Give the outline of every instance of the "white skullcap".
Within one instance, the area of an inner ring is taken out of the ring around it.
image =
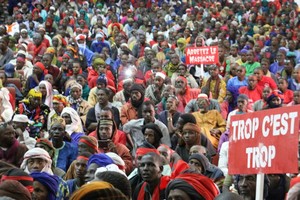
[[[120,170],[116,164],[110,164],[104,167],[97,168],[96,173],[95,171],[95,175],[99,173],[105,172],[108,171],[117,172],[127,177],[124,171]]]
[[[161,72],[156,72],[155,75],[155,77],[161,77],[164,81],[166,77],[166,75]]]
[[[121,157],[115,153],[111,152],[109,152],[105,154],[110,157],[114,162],[114,164],[116,164],[120,170],[125,171],[126,165],[125,167],[125,163]]]
[[[26,115],[20,114],[15,114],[13,120],[13,122],[19,122],[28,123],[29,121],[28,117]]]

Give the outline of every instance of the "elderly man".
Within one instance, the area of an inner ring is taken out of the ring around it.
[[[43,43],[43,39],[40,33],[35,33],[33,36],[33,43],[28,44],[28,49],[27,49],[29,54],[31,55],[34,62],[32,63],[38,62],[36,61],[41,61],[42,57],[46,51],[47,47],[45,43]]]
[[[24,144],[20,144],[18,140],[15,137],[15,129],[10,124],[4,122],[0,123],[0,158],[1,160],[14,165],[18,167],[22,164],[23,156],[28,149],[27,148]]]
[[[145,97],[149,98],[151,100],[156,104],[157,104],[161,101],[162,97],[162,91],[164,90],[165,86],[164,82],[166,77],[166,75],[161,72],[157,72],[155,73],[154,84],[149,85],[146,89],[145,93]]]
[[[25,144],[28,149],[30,149],[34,148],[35,144],[36,144],[36,140],[34,138],[30,137],[29,133],[27,129],[28,124],[29,122],[29,120],[27,116],[22,114],[15,114],[13,118],[13,126],[16,131],[17,137],[18,135],[18,140],[21,144]]]
[[[175,81],[175,84],[176,94],[179,101],[182,102],[183,106],[185,107],[191,99],[196,99],[199,93],[200,93],[200,89],[193,89],[189,87],[187,83],[187,79],[186,78],[182,76],[178,76]]]
[[[217,148],[218,146],[219,139],[222,133],[225,131],[226,123],[221,114],[216,110],[208,110],[209,106],[209,100],[207,95],[205,94],[201,94],[198,96],[199,100],[199,111],[192,113],[195,116],[197,123],[198,126],[201,127],[201,131],[211,142],[214,147]]]
[[[160,141],[163,144],[167,144],[165,145],[171,146],[170,138],[168,130],[166,126],[161,122],[155,118],[155,105],[150,101],[145,101],[142,106],[142,112],[143,118],[138,119],[129,121],[129,122],[124,125],[123,130],[127,135],[127,138],[129,143],[133,149],[133,155],[135,155],[135,150],[136,150],[138,146],[142,145],[143,139],[144,141],[144,136],[142,132],[142,126],[147,124],[149,123],[153,123],[158,125],[163,134],[163,136]]]

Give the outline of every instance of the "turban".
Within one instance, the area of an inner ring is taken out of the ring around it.
[[[194,131],[198,134],[202,133],[201,132],[200,128],[198,127],[199,126],[193,123],[186,123],[183,127],[183,131],[188,130],[190,131]]]
[[[126,167],[125,164],[124,160],[118,155],[117,154],[112,152],[109,152],[105,154],[108,156],[113,160],[114,164],[115,164],[117,165],[119,169],[124,171]]]
[[[105,65],[106,64],[104,60],[100,58],[96,58],[95,60],[94,58],[93,65]]]
[[[98,153],[100,154],[94,154],[89,158],[88,165],[89,166],[94,163],[98,165],[100,167],[106,166],[110,164],[113,164],[114,163],[112,159],[107,155],[103,153]]]
[[[33,89],[32,89],[28,92],[27,97],[30,98],[42,98],[42,93],[40,91]]]
[[[14,180],[20,182],[23,186],[27,188],[27,189],[31,194],[33,191],[33,178],[28,174],[22,170],[17,168],[13,169],[11,169],[4,173],[1,178],[1,182],[8,180]]]
[[[124,171],[123,171],[115,164],[110,164],[104,167],[97,168],[96,172],[94,173],[96,174],[104,172],[109,171],[117,172],[127,177]]]
[[[59,186],[60,181],[57,175],[51,175],[47,173],[43,172],[34,172],[30,174],[33,177],[34,181],[37,181],[47,188],[48,194],[47,200],[56,200],[56,195],[59,188],[58,186]]]
[[[71,107],[66,107],[62,110],[61,115],[62,117],[65,114],[69,114],[71,119],[71,124],[66,124],[66,132],[70,135],[71,135],[75,132],[79,133],[83,133],[84,132],[83,130],[82,123],[80,117],[77,112],[76,110],[75,110]]]
[[[96,151],[94,152],[98,152],[98,143],[97,139],[91,136],[82,136],[79,141],[80,142],[85,144],[92,148],[94,150]]]
[[[281,92],[279,91],[273,91],[269,96],[267,99],[267,101],[266,101],[270,108],[270,104],[272,104],[272,102],[273,98],[278,97],[281,99],[283,99],[283,96]]]
[[[199,174],[185,173],[178,175],[174,180],[169,183],[166,189],[166,196],[168,196],[170,191],[171,190],[178,189],[183,191],[192,199],[200,199],[213,200],[219,193],[219,192],[213,181],[209,179],[209,178]]]
[[[82,90],[82,86],[77,82],[75,82],[71,85],[70,89],[72,90],[73,88],[77,88],[81,90]]]
[[[20,199],[25,200],[31,200],[31,195],[27,189],[19,182],[15,180],[9,180],[2,182],[0,185],[0,196],[3,197],[5,196],[8,197],[18,200]]]
[[[47,74],[48,73],[48,69],[47,71],[43,63],[41,62],[36,62],[34,65],[42,70],[44,74]]]
[[[134,86],[133,84],[130,90],[130,92],[137,91],[141,93],[142,95],[143,96],[144,96],[144,92],[145,90],[142,85],[138,84],[134,84]]]
[[[154,131],[155,141],[158,142],[159,142],[159,141],[163,136],[162,132],[158,125],[153,123],[149,123],[145,125],[144,125],[142,129],[142,133],[145,134],[145,130],[148,129],[150,129]]]
[[[146,148],[140,147],[142,148],[137,148],[136,153],[136,157],[144,156],[145,154],[150,153],[150,152],[155,153],[159,155],[160,155],[157,149],[153,148]]]
[[[53,98],[53,103],[62,103],[64,107],[70,106],[69,105],[69,103],[66,97],[60,94],[56,95],[54,95]]]
[[[203,172],[205,172],[209,167],[209,159],[208,161],[207,157],[202,154],[201,154],[195,153],[197,154],[192,154],[189,158],[189,162],[191,159],[195,159],[200,162],[203,168]]]
[[[40,148],[37,147],[27,151],[24,155],[24,159],[22,163],[20,168],[24,170],[25,172],[30,173],[28,169],[27,163],[28,159],[33,158],[40,158],[46,161],[46,165],[45,166],[42,170],[42,172],[46,172],[50,174],[54,174],[53,173],[51,169],[52,160],[48,152],[41,148]]]
[[[71,200],[79,200],[96,199],[100,197],[101,197],[101,200],[127,200],[128,198],[121,192],[117,189],[114,188],[110,183],[102,181],[96,181],[84,185],[76,191],[73,194],[70,199]]]
[[[209,99],[207,94],[203,93],[199,94],[197,98],[199,98],[206,99],[208,102],[208,98]]]
[[[67,50],[71,50],[73,53],[77,53],[76,49],[72,46],[70,45],[68,45],[67,48]]]
[[[48,53],[55,54],[56,51],[54,47],[49,47],[47,48],[45,53]]]

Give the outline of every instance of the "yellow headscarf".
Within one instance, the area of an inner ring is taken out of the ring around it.
[[[179,49],[182,51],[186,48],[187,43],[185,38],[179,38],[177,41],[177,45],[179,43],[183,44],[182,48]]]
[[[42,98],[42,94],[41,92],[34,89],[31,89],[28,93],[26,98],[25,98],[21,101],[27,104],[29,104],[29,99],[32,98]]]

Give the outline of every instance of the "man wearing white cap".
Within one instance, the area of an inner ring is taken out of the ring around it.
[[[27,128],[29,121],[29,120],[27,116],[22,114],[15,114],[13,118],[13,126],[15,130],[17,135],[18,135],[18,140],[21,144],[25,144],[28,149],[31,149],[35,147],[36,141],[35,139],[30,137],[29,133],[26,128]]]
[[[146,97],[150,99],[156,104],[157,104],[161,101],[162,97],[161,95],[163,90],[164,90],[165,86],[164,82],[166,77],[166,75],[161,72],[157,72],[155,73],[154,74],[154,83],[150,85],[146,88],[145,94],[145,98]]]

